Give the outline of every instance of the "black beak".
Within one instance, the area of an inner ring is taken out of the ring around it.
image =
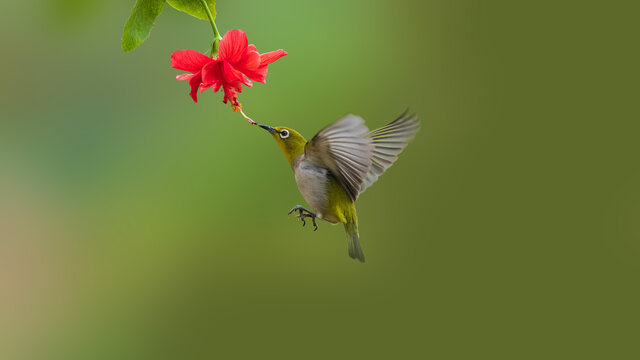
[[[276,134],[277,132],[273,127],[265,125],[258,125],[262,128],[266,130],[272,134]]]

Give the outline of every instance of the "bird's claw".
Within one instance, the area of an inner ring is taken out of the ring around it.
[[[309,210],[299,205],[297,205],[292,208],[288,213],[290,216],[293,212],[298,211],[298,213],[296,216],[300,218],[304,227],[306,224],[305,218],[311,218],[314,226],[314,230],[315,232],[318,228],[318,224],[317,226],[316,219],[317,215]]]

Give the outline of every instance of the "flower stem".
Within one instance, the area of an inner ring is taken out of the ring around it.
[[[204,8],[207,15],[212,28],[214,34],[214,38],[211,49],[210,54],[211,57],[216,57],[218,52],[218,46],[221,39],[221,37],[217,28],[211,12],[206,1],[207,0],[201,0],[201,2]]]

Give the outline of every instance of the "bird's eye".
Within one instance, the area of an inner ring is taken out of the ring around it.
[[[290,134],[289,133],[287,130],[282,130],[279,134],[282,139],[288,138]]]

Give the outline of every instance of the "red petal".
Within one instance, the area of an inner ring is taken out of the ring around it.
[[[223,88],[225,95],[222,102],[226,104],[229,99],[233,105],[238,106],[238,99],[237,101],[238,96],[235,90],[231,88],[225,86]]]
[[[248,86],[252,86],[251,81],[241,72],[237,70],[226,61],[222,62],[222,77],[225,83],[232,84],[237,88],[237,86],[241,89],[241,85],[236,85],[234,83],[240,82]]]
[[[220,42],[219,47],[218,60],[225,60],[234,63],[240,62],[247,49],[248,43],[247,36],[243,31],[239,30],[230,30],[225,34]]]
[[[250,69],[256,69],[260,64],[260,55],[255,45],[251,44],[247,48],[245,55],[242,60],[241,63],[245,68]]]
[[[185,50],[181,51],[175,51],[171,56],[171,66],[177,69],[187,71],[194,73],[200,71],[202,67],[213,60],[213,59],[203,54],[196,51],[190,50]]]
[[[260,55],[260,64],[261,66],[270,64],[283,56],[287,55],[287,52],[281,49],[275,51],[264,53]]]
[[[265,83],[266,82],[267,70],[267,65],[263,65],[265,66],[261,66],[254,70],[244,69],[243,72],[247,77],[254,81]]]
[[[283,56],[288,54],[283,50],[278,50],[266,53],[260,55],[260,66],[254,69],[242,68],[241,71],[252,80],[264,83],[266,82],[266,78],[268,71],[268,65]]]
[[[256,71],[259,67],[260,63],[260,55],[257,50],[255,46],[252,44],[248,46],[245,55],[239,63],[232,64],[233,67],[247,76],[252,79],[256,81],[264,82],[264,77],[256,73]],[[264,75],[266,76],[266,72]]]
[[[197,93],[199,86],[200,88],[201,80],[201,74],[199,73],[193,76],[189,81],[190,87],[191,85],[191,90],[190,95],[194,101],[195,102],[197,103]]]
[[[181,75],[177,75],[176,78],[178,80],[187,80],[187,81],[191,79],[191,78],[195,76],[195,74],[179,74]]]
[[[222,85],[222,83],[220,82],[216,83],[215,83],[211,86],[213,86],[212,89],[213,92],[217,92],[220,88]]]
[[[211,83],[222,83],[222,78],[219,63],[220,65],[220,61],[214,59],[214,61],[204,66],[202,69],[203,82],[208,84]]]

